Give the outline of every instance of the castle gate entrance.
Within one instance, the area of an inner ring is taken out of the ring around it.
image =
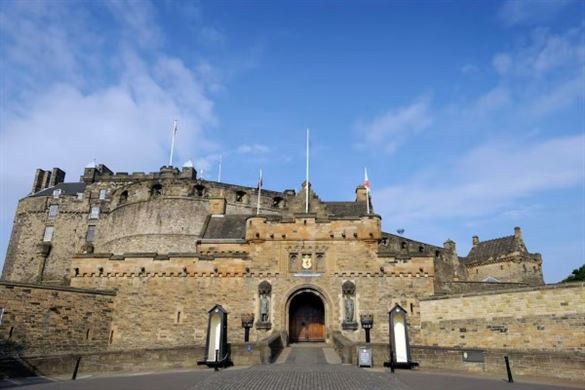
[[[313,342],[325,340],[325,312],[323,300],[316,294],[312,292],[306,291],[294,296],[290,302],[289,311],[289,333],[291,342]]]

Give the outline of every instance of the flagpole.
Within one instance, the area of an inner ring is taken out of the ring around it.
[[[308,213],[309,211],[309,140],[310,132],[308,128],[307,127],[306,134],[306,186],[306,193],[305,212]]]
[[[367,214],[370,214],[370,195],[369,182],[367,174],[367,168],[364,168],[365,181],[366,185],[366,198],[367,210]]]
[[[256,214],[258,215],[260,211],[260,200],[261,196],[262,180],[262,171],[260,168],[260,174],[258,184],[258,188],[257,207],[257,212]]]
[[[172,141],[170,155],[169,162],[169,166],[172,167],[173,165],[173,158],[175,142],[175,137],[177,129],[177,120],[174,120],[172,132]]]
[[[222,155],[220,155],[219,163],[218,174],[218,180],[216,181],[221,182],[222,166]]]

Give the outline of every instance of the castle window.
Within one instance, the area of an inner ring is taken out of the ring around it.
[[[89,217],[91,219],[97,219],[99,218],[100,210],[99,206],[93,206],[91,209]]]
[[[205,195],[205,186],[198,184],[199,185],[195,185],[193,189],[193,193],[195,196],[202,197]]]
[[[54,229],[54,227],[52,226],[46,226],[45,229],[43,237],[43,241],[46,242],[51,242],[53,237]]]
[[[93,242],[95,239],[96,230],[96,226],[94,225],[89,225],[87,230],[86,237],[86,241],[89,242]]]
[[[87,329],[86,334],[86,335],[85,339],[88,340],[89,340],[90,336],[90,329]]]
[[[407,249],[407,245],[406,242],[402,241],[404,242],[401,242],[401,249]]]
[[[177,312],[176,323],[180,323],[181,315],[181,311],[179,311]]]
[[[105,200],[108,192],[106,189],[101,189],[99,192],[99,200]]]
[[[57,216],[58,212],[58,205],[51,205],[49,206],[48,217],[50,218],[54,218]]]
[[[244,199],[246,195],[246,192],[242,191],[237,191],[236,194],[236,199],[235,197],[236,202],[244,202]]]
[[[60,189],[55,189],[52,194],[53,196],[53,198],[60,198],[58,197],[62,194],[62,190]]]
[[[151,189],[150,194],[152,198],[156,198],[161,196],[163,188],[161,184],[156,184],[151,187]]]
[[[278,197],[274,197],[273,200],[272,206],[275,208],[281,208],[283,203],[283,199],[284,198],[276,196]]]
[[[119,204],[125,204],[127,202],[128,198],[128,191],[126,190],[120,194],[119,200]]]
[[[413,303],[410,303],[410,313],[413,314],[414,312],[414,307]]]
[[[424,251],[424,247],[423,246],[419,246],[419,248],[418,248],[420,253],[423,253]]]

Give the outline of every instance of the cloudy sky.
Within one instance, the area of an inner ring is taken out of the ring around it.
[[[172,120],[179,119],[176,165],[192,158],[205,177],[216,179],[219,155],[223,155],[223,181],[255,186],[259,169],[263,169],[265,187],[272,189],[299,188],[304,176],[304,131],[312,128],[312,185],[324,200],[353,200],[355,186],[363,181],[363,168],[367,166],[372,185],[375,210],[382,215],[386,232],[404,228],[408,237],[440,245],[449,238],[457,242],[459,255],[467,255],[474,233],[483,240],[512,234],[514,225],[522,227],[529,250],[543,253],[546,282],[557,282],[585,261],[585,1],[446,1],[280,2],[102,1],[5,1],[0,2],[0,252],[5,254],[17,200],[29,193],[36,168],[62,167],[67,173],[67,181],[77,181],[85,165],[94,158],[115,171],[157,171],[168,159]]]

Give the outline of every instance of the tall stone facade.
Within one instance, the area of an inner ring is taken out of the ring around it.
[[[541,256],[527,252],[519,227],[511,236],[483,242],[474,237],[474,246],[466,257],[458,256],[455,243],[449,239],[440,247],[382,231],[381,216],[375,214],[365,187],[357,186],[354,201],[322,201],[309,185],[308,213],[303,182],[301,190],[261,191],[257,211],[258,189],[199,179],[194,168],[163,167],[155,173],[115,173],[101,164],[88,166],[78,182],[64,183],[65,173],[56,167],[51,172],[38,169],[33,185],[33,192],[19,201],[2,277],[3,281],[83,291],[114,291],[105,317],[107,340],[101,340],[103,348],[111,351],[203,345],[206,339],[208,310],[219,304],[229,313],[228,334],[231,343],[244,341],[244,330],[241,320],[254,318],[249,340],[258,341],[282,331],[291,339],[332,341],[333,335],[338,334],[353,342],[361,342],[365,336],[359,320],[373,315],[372,343],[385,343],[388,339],[388,311],[398,304],[408,312],[410,342],[421,345],[425,339],[421,333],[421,300],[444,293],[542,285]],[[6,331],[0,326],[0,337]]]

